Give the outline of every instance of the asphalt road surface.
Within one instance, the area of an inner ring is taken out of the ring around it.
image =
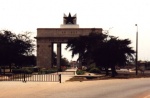
[[[138,79],[123,79],[105,80],[92,81],[74,82],[57,83],[33,82],[29,82],[25,83],[19,82],[0,82],[0,98],[150,98],[150,78],[142,78]]]
[[[77,89],[70,90],[68,89],[67,91],[63,91],[59,93],[51,95],[51,97],[49,98],[150,98],[150,79],[126,79],[128,80],[122,79],[124,80],[106,80],[93,82],[89,82],[91,85],[81,88],[82,86]],[[80,84],[84,84],[84,82]],[[86,83],[88,83],[87,81]],[[93,85],[91,84],[93,83]]]

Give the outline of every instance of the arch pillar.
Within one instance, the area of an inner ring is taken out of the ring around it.
[[[59,69],[60,71],[61,69],[61,43],[59,41],[57,44],[57,66]]]
[[[36,59],[37,63],[37,66],[41,67],[39,68],[44,68],[48,69],[52,67],[52,57],[53,47],[53,43],[51,42],[44,41],[40,40],[36,40],[38,41],[37,50],[37,61]]]

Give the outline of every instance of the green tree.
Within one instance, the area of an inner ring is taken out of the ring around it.
[[[64,66],[68,66],[69,64],[69,62],[67,58],[63,58],[62,56],[61,61],[61,65]]]
[[[31,56],[33,55],[32,53],[34,49],[34,46],[32,38],[31,40],[29,34],[31,33],[27,32],[23,33],[25,34],[19,34],[17,35],[11,32],[12,31],[3,30],[1,31],[0,32],[0,65],[6,66],[10,66],[10,68],[12,64],[14,64],[18,66],[19,66],[26,62],[27,61],[24,61],[27,56]]]
[[[94,63],[97,65],[95,66],[105,67],[106,71],[106,75],[108,75],[108,68],[111,67],[112,71],[112,76],[115,77],[113,76],[117,75],[115,68],[116,65],[126,65],[124,64],[131,60],[132,60],[134,52],[131,47],[128,46],[131,44],[131,41],[127,39],[122,40],[117,38],[117,37],[112,36],[108,36],[107,34],[100,33],[93,31],[95,32],[91,32],[88,36],[81,36],[77,38],[69,40],[66,48],[70,48],[70,51],[72,51],[72,56],[74,56],[76,54],[80,54],[79,59],[83,60],[87,62]]]
[[[97,48],[99,45],[104,44],[102,43],[106,40],[107,36],[106,34],[101,33],[93,31],[87,36],[79,36],[78,38],[74,38],[69,40],[68,41],[66,48],[66,49],[70,48],[69,52],[70,51],[72,51],[72,57],[75,55],[79,55],[79,56],[78,60],[91,63],[93,62],[93,53]]]
[[[128,46],[132,43],[131,42],[129,39],[119,39],[116,37],[111,36],[109,39],[110,40],[108,40],[99,46],[98,47],[94,52],[94,54],[95,58],[94,58],[97,65],[100,64],[100,65],[104,65],[104,66],[106,70],[106,75],[108,75],[108,68],[110,67],[112,71],[112,76],[115,77],[113,76],[117,75],[117,73],[115,69],[116,64],[117,65],[120,66],[124,66],[129,62],[133,61],[135,51],[134,53],[134,49],[133,51],[132,47]]]

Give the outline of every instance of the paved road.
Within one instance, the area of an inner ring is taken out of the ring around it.
[[[120,79],[112,80],[104,80],[80,82],[75,82],[57,83],[48,83],[42,82],[44,83],[34,82],[29,82],[25,83],[17,82],[0,82],[0,98],[150,98],[150,78],[143,78],[139,79],[124,79],[118,80]]]
[[[91,84],[91,85],[76,89],[72,90],[63,91],[59,93],[59,95],[55,93],[49,98],[150,98],[150,79],[130,79],[128,80],[113,80],[98,81],[94,83],[93,82],[87,82],[85,83],[91,83]],[[84,86],[84,82],[80,84],[82,85],[83,84]]]

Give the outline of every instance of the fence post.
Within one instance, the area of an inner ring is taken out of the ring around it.
[[[23,73],[23,82],[26,82],[25,77],[25,73]]]
[[[59,74],[59,82],[61,83],[62,82],[61,79],[61,74]]]

